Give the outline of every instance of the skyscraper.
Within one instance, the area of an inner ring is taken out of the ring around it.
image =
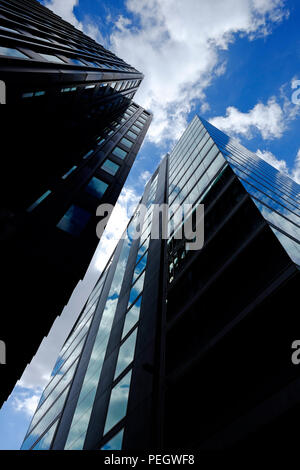
[[[28,430],[21,449],[123,449],[127,450],[168,449],[215,449],[272,444],[291,436],[290,419],[297,423],[299,415],[299,373],[291,361],[291,344],[300,325],[297,310],[300,256],[299,243],[299,185],[201,118],[196,115],[174,148],[164,158],[147,184],[141,202],[148,208],[142,223],[141,236],[137,238],[132,235],[140,222],[140,205],[137,209],[64,345]],[[189,250],[186,238],[176,236],[184,219],[175,215],[188,202],[195,212],[199,204],[204,204],[204,244],[201,250]],[[168,237],[152,238],[151,232],[156,222],[153,204],[169,204]]]
[[[151,114],[131,101],[144,75],[34,0],[4,1],[0,3],[0,79],[5,89],[5,105],[0,107],[1,123],[1,146],[6,157],[2,161],[0,192],[1,247],[2,294],[4,315],[1,326],[1,340],[7,344],[7,365],[0,367],[1,379],[0,404],[6,398],[49,329],[58,313],[64,306],[77,283],[83,276],[99,241],[96,232],[96,208],[101,203],[115,204],[142,143],[151,121]]]

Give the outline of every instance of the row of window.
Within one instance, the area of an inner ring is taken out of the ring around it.
[[[134,359],[135,347],[138,329],[137,324],[139,319],[147,258],[147,251],[150,238],[150,234],[145,241],[141,239],[139,248],[137,254],[135,267],[133,272],[132,285],[130,290],[127,308],[122,334],[122,339],[127,338],[122,343],[119,350],[114,379],[115,380],[119,377],[126,368],[128,368]],[[116,383],[112,389],[106,419],[104,430],[104,435],[108,433],[115,426],[126,416],[130,386],[131,374],[131,369],[120,381]],[[109,449],[114,450],[120,450],[122,446],[122,442],[124,429],[116,433],[101,449],[105,450]],[[143,229],[152,213],[152,208],[149,208],[144,218]],[[152,183],[150,189],[150,193],[155,192],[157,183],[157,176]]]
[[[121,240],[122,246],[121,251],[111,284],[109,292],[103,312],[86,373],[73,417],[66,444],[64,449],[82,449],[95,397],[97,386],[100,376],[109,339],[110,333],[116,310],[119,296],[127,262],[131,246],[131,240],[126,236]]]
[[[102,82],[98,85],[102,88],[108,87],[110,90],[117,91],[124,91],[130,88],[137,86],[136,83],[141,81],[139,80],[127,80],[129,81],[109,82]],[[22,93],[22,98],[28,98],[44,96],[46,95],[46,90],[38,90],[36,91],[26,92]],[[83,87],[71,86],[61,88],[60,93],[68,93],[83,89],[81,88]],[[90,84],[84,86],[84,90],[94,89],[98,84]]]
[[[69,337],[62,349],[52,372],[52,378],[46,387],[43,393],[38,406],[28,430],[26,439],[23,445],[24,448],[32,445],[32,435],[28,439],[28,434],[32,434],[32,430],[41,419],[41,417],[46,416],[49,409],[55,401],[63,389],[65,385],[71,381],[74,375],[76,366],[83,347],[85,337],[86,337],[93,317],[97,302],[102,290],[107,273],[107,268],[102,275],[99,282],[95,287],[85,308],[82,313],[77,325]],[[51,427],[49,431],[44,435],[34,447],[35,450],[40,449],[49,449],[56,425]],[[37,436],[36,431],[33,436]],[[49,422],[47,418],[46,424]]]
[[[109,63],[94,61],[93,62],[83,59],[68,57],[67,61],[61,58],[54,54],[50,54],[41,52],[38,52],[39,56],[49,62],[67,65],[90,66],[96,68],[108,70],[114,69],[120,70],[124,70],[124,67]],[[37,60],[33,59],[25,53],[16,48],[5,47],[1,46],[0,49],[0,55],[11,57],[20,58],[30,60]],[[125,83],[127,88],[130,88],[137,85],[141,80],[137,80],[133,81],[131,80],[127,82],[123,82],[120,87],[120,82],[115,82],[114,85],[116,87],[116,91],[126,89],[125,87],[121,87]]]
[[[117,57],[111,52],[105,49],[87,36],[83,35],[80,31],[75,30],[66,23],[63,24],[63,30],[61,24],[56,21],[52,22],[49,18],[51,13],[48,11],[46,15],[42,12],[35,16],[34,25],[25,21],[25,17],[30,19],[32,11],[32,4],[26,12],[22,8],[20,11],[22,18],[22,22],[18,24],[9,22],[7,26],[0,26],[0,30],[26,35],[29,39],[35,37],[49,43],[61,44],[65,47],[94,56],[103,58],[110,61],[117,61],[117,66],[120,70],[131,71],[136,70],[127,64],[122,60]],[[2,6],[1,14],[11,22],[11,16],[19,23],[20,17],[15,15],[18,6],[12,2],[6,4],[11,10],[11,12],[5,11]],[[46,26],[48,22],[52,23],[50,27]],[[69,31],[66,36],[66,26]],[[25,31],[24,27],[30,27]]]

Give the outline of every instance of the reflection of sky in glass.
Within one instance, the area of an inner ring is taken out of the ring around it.
[[[131,241],[126,238],[121,241],[123,244],[106,303],[104,309],[95,341],[81,390],[65,447],[65,449],[82,449],[84,443],[85,437],[100,376],[111,329],[116,309],[130,249],[131,245]]]
[[[33,450],[48,450],[51,444],[57,424],[57,420],[50,428],[47,432],[33,448]]]
[[[140,298],[132,305],[130,309],[127,313],[125,319],[122,336],[122,338],[126,336],[126,335],[137,322],[139,318],[141,303],[141,301],[142,297],[138,297]]]
[[[47,412],[43,417],[43,418],[38,424],[33,431],[24,441],[22,445],[21,450],[31,449],[30,448],[44,431],[45,431],[50,424],[61,412],[68,392],[70,386],[68,386],[55,403],[49,408]]]
[[[106,444],[102,446],[100,450],[121,450],[122,446],[122,444],[124,429],[123,429],[117,433],[113,438],[109,440]]]
[[[34,415],[32,421],[28,430],[29,433],[47,411],[54,402],[58,397],[63,390],[70,382],[73,376],[78,360],[77,358],[74,362],[65,375],[61,379],[50,395],[47,398],[38,409]]]
[[[145,274],[145,270],[141,276],[140,276],[131,289],[129,299],[129,304],[133,303],[134,301],[141,292],[142,292],[143,288]]]
[[[126,415],[127,405],[128,398],[130,385],[131,375],[131,371],[122,378],[120,382],[118,382],[112,390],[106,420],[105,426],[104,433],[105,434]]]
[[[135,329],[120,347],[115,373],[114,379],[116,379],[125,369],[133,360],[136,340],[137,333],[137,329]]]
[[[288,254],[295,263],[299,264],[300,258],[300,211],[299,207],[300,185],[287,176],[270,165],[265,161],[239,144],[236,140],[230,138],[210,124],[203,120],[205,126],[223,153],[226,159],[248,193],[263,216],[271,226],[272,230]]]

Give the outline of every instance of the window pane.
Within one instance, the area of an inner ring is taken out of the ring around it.
[[[141,292],[143,288],[145,272],[138,278],[138,279],[134,285],[133,286],[131,290],[129,299],[129,303],[133,303],[134,301]]]
[[[139,318],[141,303],[142,296],[141,296],[130,309],[127,313],[125,319],[122,336],[122,338],[126,336],[126,335],[133,327],[137,322]]]
[[[114,379],[116,379],[125,369],[129,364],[133,361],[136,341],[137,334],[137,330],[136,328],[120,347],[118,356],[117,365],[116,367]]]
[[[86,192],[97,198],[101,198],[104,194],[107,188],[108,188],[108,184],[99,179],[95,177],[92,177],[86,188]]]
[[[128,130],[127,135],[134,139],[138,138],[137,137],[137,135],[131,131],[129,131]]]
[[[51,62],[53,62],[65,64],[65,62],[61,59],[58,57],[54,55],[51,55],[38,52],[40,53],[38,54],[47,60]]]
[[[43,195],[34,202],[31,206],[27,208],[27,212],[30,212],[42,202],[47,196],[51,194],[51,190],[47,190]]]
[[[118,433],[103,446],[102,446],[100,450],[121,450],[122,448],[122,444],[124,429],[123,429]]]
[[[129,148],[131,148],[133,144],[134,143],[125,138],[122,138],[120,142],[121,143]]]
[[[86,225],[91,216],[87,211],[75,205],[72,205],[65,214],[59,222],[58,221],[57,227],[73,235],[78,236],[82,231]]]
[[[127,152],[118,147],[115,147],[112,153],[118,157],[122,159],[123,159],[127,156]]]
[[[56,427],[58,423],[58,419],[51,427],[38,443],[33,447],[33,450],[48,450],[50,447],[54,434]]]
[[[104,433],[106,433],[126,415],[127,405],[130,385],[131,375],[131,370],[113,389],[111,394],[109,406],[105,426]]]
[[[135,125],[134,126],[133,124],[132,129],[138,133],[142,130]]]
[[[115,163],[108,159],[102,164],[101,168],[105,170],[108,173],[112,175],[115,175],[120,167],[119,165]]]
[[[18,50],[17,49],[2,47],[0,47],[0,55],[3,55],[12,57],[16,57],[28,59],[30,58]]]
[[[62,179],[66,179],[77,167],[78,166],[73,166],[69,171],[62,176]]]

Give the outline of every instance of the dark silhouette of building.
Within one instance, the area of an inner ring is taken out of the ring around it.
[[[0,404],[7,397],[54,321],[56,316],[66,303],[78,281],[82,278],[99,241],[96,232],[97,221],[96,209],[100,203],[115,204],[151,122],[151,114],[131,101],[144,75],[34,0],[4,1],[0,3],[0,79],[5,86],[5,105],[0,106],[1,144],[3,158],[0,181],[0,219],[1,257],[3,317],[0,336],[7,346],[7,364],[1,367]]]
[[[147,206],[140,237],[133,237],[134,228],[139,225],[140,205],[136,211],[63,347],[25,438],[22,449],[120,449],[131,450],[164,449],[216,449],[266,447],[291,439],[299,418],[299,370],[291,361],[291,345],[299,331],[298,296],[300,256],[299,241],[299,202],[300,186],[291,179],[196,115],[173,150],[166,155],[146,186],[141,202]],[[198,250],[188,249],[187,239],[176,237],[181,223],[173,223],[176,214],[187,202],[193,206],[192,220],[195,228],[198,223],[194,216],[197,207],[204,203],[204,246]],[[151,232],[156,221],[153,204],[169,203],[168,239],[153,239]]]

